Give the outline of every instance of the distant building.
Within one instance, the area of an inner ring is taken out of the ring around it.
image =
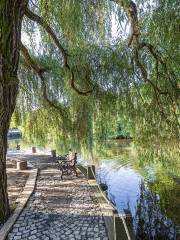
[[[22,138],[22,134],[20,130],[17,128],[10,128],[8,132],[7,139],[8,137],[8,140],[14,139],[18,139]]]

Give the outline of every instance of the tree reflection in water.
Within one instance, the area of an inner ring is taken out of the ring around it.
[[[160,207],[160,201],[159,197],[157,193],[151,192],[146,188],[143,182],[141,182],[140,187],[140,195],[138,200],[137,201],[137,209],[136,214],[134,219],[134,223],[136,231],[136,239],[139,240],[147,240],[151,239],[158,240],[164,240],[179,239],[180,236],[177,236],[176,226],[174,225],[172,221],[162,214]]]

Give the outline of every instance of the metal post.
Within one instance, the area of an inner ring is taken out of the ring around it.
[[[128,240],[128,238],[127,233],[126,233],[124,224],[121,217],[120,218],[118,214],[115,214],[114,217],[114,240]]]
[[[51,150],[51,155],[54,159],[56,156],[56,150]]]
[[[129,215],[126,215],[126,222],[129,233],[132,240],[136,239],[135,238],[135,235],[133,225],[133,219],[131,214],[127,214]]]
[[[36,153],[36,147],[32,147],[32,153]]]

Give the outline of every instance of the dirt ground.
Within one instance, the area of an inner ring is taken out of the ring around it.
[[[19,196],[23,190],[26,183],[28,176],[29,178],[29,174],[28,170],[24,170],[22,171],[16,170],[16,164],[13,162],[9,160],[7,162],[7,177],[8,189],[9,201],[12,212],[13,211],[16,205],[16,200]]]
[[[23,190],[30,173],[30,172],[31,171],[27,170],[20,171],[16,169],[16,163],[12,161],[8,160],[7,160],[6,164],[7,172],[7,185],[8,191],[9,201],[11,212],[12,214],[17,205],[16,200],[20,195]],[[3,225],[4,224],[0,222],[0,229]]]

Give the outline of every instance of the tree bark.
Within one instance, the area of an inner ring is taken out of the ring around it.
[[[7,143],[7,134],[9,127],[11,117],[15,107],[16,98],[18,91],[18,81],[17,72],[19,59],[19,55],[21,32],[22,19],[23,17],[25,8],[28,0],[1,0],[0,3],[0,222],[3,222],[8,216],[10,212],[9,205],[7,189],[6,163]]]

